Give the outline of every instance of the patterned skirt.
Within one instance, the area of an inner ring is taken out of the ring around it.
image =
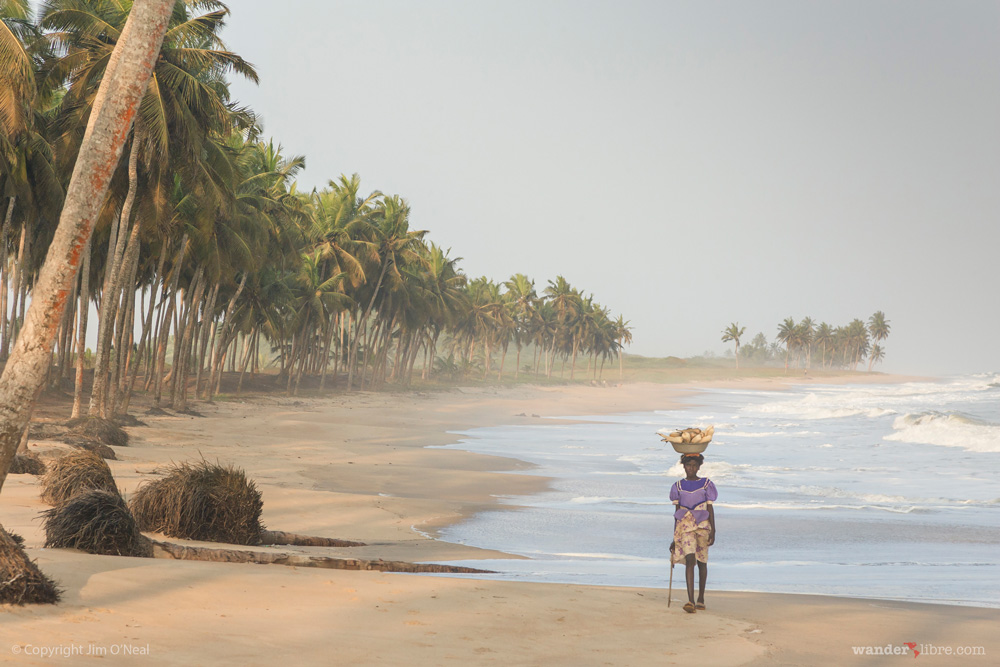
[[[708,519],[696,524],[692,514],[688,512],[681,521],[676,523],[674,534],[675,549],[673,556],[673,563],[684,563],[688,554],[694,554],[698,562],[708,563],[708,543],[711,526]]]

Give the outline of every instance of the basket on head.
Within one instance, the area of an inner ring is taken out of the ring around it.
[[[682,454],[701,454],[712,440],[714,433],[714,425],[710,425],[703,430],[695,427],[667,432],[667,429],[661,429],[658,433],[663,441],[670,443],[675,451]]]
[[[703,452],[707,449],[709,442],[696,444],[688,443],[670,443],[675,451],[682,454],[698,454]]]

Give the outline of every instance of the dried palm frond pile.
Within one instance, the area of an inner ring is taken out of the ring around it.
[[[261,522],[262,500],[254,482],[248,479],[243,470],[230,466],[226,467],[203,460],[195,464],[185,463],[175,465],[165,471],[166,476],[158,480],[143,483],[131,498],[130,507],[141,530],[159,532],[172,537],[247,545],[259,545],[264,527]]]
[[[56,505],[68,500],[80,492],[95,489],[118,493],[117,486],[107,463],[96,453],[85,450],[78,450],[67,454],[49,463],[45,474],[42,479],[42,501],[52,505]]]
[[[73,446],[80,449],[84,449],[95,453],[107,460],[117,460],[117,456],[113,448],[97,441],[84,436],[66,435],[61,438],[62,442]]]
[[[98,417],[81,417],[70,421],[65,424],[69,427],[68,434],[84,437],[106,445],[121,446],[128,446],[128,434],[116,422]]]
[[[46,471],[46,466],[36,454],[16,454],[9,470],[9,474],[28,474],[38,476],[43,475]]]
[[[0,526],[0,604],[30,604],[57,603],[60,598],[60,591],[54,582],[39,570],[36,564],[29,559],[21,544]]]
[[[82,492],[51,509],[43,512],[46,548],[74,548],[94,554],[145,557],[152,557],[152,545],[148,539],[142,536],[125,502],[117,492],[95,489]]]

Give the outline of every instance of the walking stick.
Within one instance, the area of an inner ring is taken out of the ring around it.
[[[671,565],[670,572],[668,592],[668,608],[670,607],[672,600],[672,578],[674,566],[673,553],[671,550],[670,555]]]

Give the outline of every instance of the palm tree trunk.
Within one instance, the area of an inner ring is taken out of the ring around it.
[[[95,371],[89,411],[90,416],[108,417],[109,370],[112,341],[114,336],[116,313],[124,278],[125,233],[129,228],[131,213],[138,187],[138,154],[139,142],[133,131],[132,143],[128,165],[128,192],[119,217],[118,230],[110,265],[106,268],[99,314],[98,339],[95,354]],[[139,220],[137,220],[128,239],[129,244],[138,243]]]
[[[359,323],[366,321],[373,307],[388,267],[388,260],[383,260],[380,274],[371,298],[363,316],[359,319]],[[357,351],[357,347],[359,340],[356,332],[352,345],[350,355],[350,366],[349,370],[347,390],[350,391],[353,386],[353,377]]]
[[[193,350],[195,334],[198,320],[198,309],[205,289],[204,268],[199,266],[194,279],[193,293],[186,309],[187,321],[184,325],[177,365],[173,370],[174,377],[172,406],[174,410],[182,411],[187,409],[187,381],[191,355]]]
[[[28,230],[26,225],[21,231],[18,254],[13,264],[11,281],[13,299],[10,305],[10,315],[8,329],[8,335],[5,339],[5,345],[9,345],[11,341],[17,337],[19,329],[17,319],[22,289],[23,276],[26,266],[24,260],[26,240],[28,236]],[[1,353],[4,359],[8,358],[9,348],[5,346]]]
[[[71,418],[79,418],[82,414],[82,399],[84,379],[84,366],[86,347],[85,343],[89,311],[89,281],[91,250],[92,244],[89,237],[83,249],[84,256],[80,274],[79,317],[77,341],[76,345],[77,351],[75,383],[74,388],[74,399]]]
[[[245,337],[245,349],[242,361],[240,365],[240,372],[239,379],[236,390],[236,396],[240,395],[247,365],[250,362],[252,353],[254,349],[254,342],[256,333],[255,329],[251,334]],[[234,348],[234,359],[236,352]]]
[[[0,235],[0,271],[3,271],[3,278],[2,292],[0,292],[0,358],[6,359],[9,348],[7,310],[8,272],[7,259],[8,261],[7,242],[8,237],[17,196],[11,196],[9,200]]]
[[[232,315],[236,304],[246,284],[248,273],[244,273],[236,290],[227,306],[218,335],[218,341],[217,346],[213,353],[211,365],[213,368],[213,375],[214,381],[210,381],[210,386],[217,386],[220,381],[224,366],[225,356],[223,353],[223,342],[227,340],[228,331],[231,326]],[[215,371],[214,366],[218,358],[218,370]],[[208,395],[208,401],[212,400],[211,390]],[[217,371],[218,378],[214,378]]]
[[[39,276],[24,326],[0,378],[0,487],[5,479],[21,436],[26,426],[49,364],[52,346],[67,294],[71,292],[83,252],[104,199],[141,97],[146,89],[174,4],[173,0],[149,0],[134,4],[99,87],[69,185],[58,225]]]
[[[506,344],[502,346],[502,352],[501,359],[498,372],[498,381],[502,381],[502,376],[504,368],[506,355],[508,350],[508,345]]]
[[[75,329],[76,300],[75,290],[70,293],[63,315],[58,336],[56,370],[50,374],[50,387],[54,389],[58,388],[65,373],[65,369],[68,357],[69,340],[72,336]],[[77,281],[74,280],[74,288]]]
[[[172,274],[170,286],[167,296],[167,306],[161,321],[156,359],[154,399],[154,405],[159,406],[161,401],[164,378],[167,344],[168,346],[172,317],[176,309],[176,300],[182,266],[189,240],[188,235],[185,233],[181,240],[180,246],[172,266]],[[175,346],[178,339],[178,332],[175,326]]]
[[[135,284],[138,267],[138,239],[136,238],[135,247],[130,243],[126,251],[122,269],[124,275],[122,293],[117,326],[119,333],[116,344],[116,356],[109,388],[109,397],[106,404],[106,418],[114,418],[116,409],[124,389],[124,382],[127,375],[127,367],[132,355],[132,343],[134,336],[134,318],[136,294]]]
[[[204,365],[209,339],[209,335],[214,329],[216,321],[214,314],[216,300],[220,286],[217,282],[213,287],[207,300],[201,321],[198,349],[198,353],[196,361],[196,368],[195,397],[199,399],[201,392],[201,382],[204,369]]]

